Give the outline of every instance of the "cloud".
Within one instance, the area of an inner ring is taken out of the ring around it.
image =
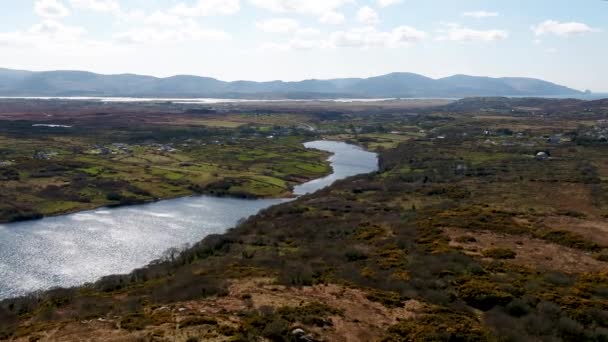
[[[342,13],[336,12],[328,12],[324,14],[319,18],[319,22],[326,24],[335,25],[341,24],[345,21],[345,17]]]
[[[372,27],[357,28],[346,31],[340,31],[332,33],[330,39],[333,46],[340,47],[357,47],[361,48],[380,47],[395,47],[412,44],[420,41],[428,37],[427,33],[408,26],[399,26],[390,31],[380,31]]]
[[[333,11],[349,3],[353,3],[353,0],[249,0],[252,4],[258,7],[275,12],[291,12],[305,14],[322,14],[326,12]]]
[[[328,24],[339,24],[343,22],[345,18],[338,10],[345,5],[350,3],[354,3],[354,0],[248,0],[255,6],[276,13],[292,13],[316,16],[320,22]]]
[[[141,19],[145,25],[158,26],[179,26],[184,24],[184,20],[180,17],[175,15],[168,14],[160,11],[157,11],[147,16],[144,15]]]
[[[114,40],[120,43],[133,44],[160,43],[181,43],[191,41],[223,41],[231,39],[230,34],[221,30],[201,28],[199,24],[192,20],[185,20],[182,24],[172,27],[163,27],[145,26],[118,33],[113,36]]]
[[[468,17],[479,19],[499,16],[499,13],[495,12],[491,12],[485,11],[481,10],[483,11],[477,11],[465,12],[461,15]]]
[[[111,12],[118,13],[120,10],[120,6],[117,0],[70,0],[71,5],[76,8],[89,10],[99,12]]]
[[[380,20],[378,14],[375,10],[368,6],[364,6],[359,9],[357,13],[357,20],[363,24],[372,25],[378,24]]]
[[[60,1],[56,0],[37,0],[34,6],[36,14],[42,17],[47,18],[59,18],[69,16],[70,12]]]
[[[117,19],[120,21],[121,25],[126,25],[134,30],[139,30],[152,28],[157,29],[164,29],[170,27],[177,27],[186,25],[192,18],[186,18],[171,14],[164,11],[156,11],[150,14],[138,9],[125,12],[121,11],[118,14]]]
[[[81,42],[83,37],[86,32],[85,28],[74,26],[69,26],[53,19],[46,19],[41,22],[33,26],[26,31],[20,31],[0,33],[0,45],[13,46],[25,46],[40,47],[70,44],[77,44]]]
[[[261,46],[262,50],[284,51],[297,50],[305,50],[327,48],[359,48],[363,49],[374,48],[394,48],[402,46],[407,46],[425,39],[429,36],[427,33],[408,26],[400,26],[388,31],[381,31],[370,26],[332,32],[323,39],[316,39],[296,38],[284,43],[266,43]]]
[[[532,28],[536,36],[541,36],[547,34],[551,34],[564,37],[567,36],[577,35],[587,33],[596,32],[600,30],[598,30],[587,25],[587,24],[576,22],[562,22],[551,20],[547,20],[533,27]]]
[[[301,28],[296,31],[295,34],[299,36],[316,36],[321,34],[321,31],[318,29],[310,27],[305,27],[307,28]]]
[[[46,36],[48,39],[65,41],[68,40],[78,40],[82,35],[86,33],[85,29],[80,27],[70,26],[65,25],[55,20],[47,19],[38,24],[34,25],[29,31],[31,34],[39,36]]]
[[[463,27],[458,24],[444,24],[448,28],[440,30],[439,29],[440,35],[436,40],[443,40],[463,42],[490,42],[505,39],[509,37],[509,33],[504,30],[495,29],[487,30],[479,30]]]
[[[379,7],[384,8],[393,5],[399,4],[403,2],[403,0],[377,0],[377,3]]]
[[[260,46],[260,49],[264,51],[280,51],[305,50],[309,50],[325,48],[329,48],[329,42],[325,40],[319,40],[298,38],[294,38],[285,43],[265,43]]]
[[[286,33],[296,31],[299,27],[298,22],[292,19],[286,18],[274,18],[276,19],[271,19],[264,21],[256,22],[256,27],[260,30],[264,32],[275,33]]]
[[[234,14],[240,11],[240,0],[198,0],[193,6],[189,6],[181,2],[169,10],[170,14],[186,17],[198,17],[216,15],[227,15]]]

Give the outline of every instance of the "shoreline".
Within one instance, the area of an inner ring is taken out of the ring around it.
[[[278,198],[270,197],[265,198],[270,201],[258,210],[264,210],[290,201],[294,199],[306,197],[306,195],[317,191],[329,185],[324,182],[323,186],[310,191],[307,189],[299,195],[294,195],[294,192],[298,193],[294,186],[290,187],[292,195],[288,197],[282,197]],[[337,172],[339,176],[343,174],[338,166],[341,165],[339,159],[330,161],[331,168],[329,172],[324,175],[326,176],[316,178],[312,181],[328,178],[332,179],[331,184],[335,181],[331,176]],[[234,198],[234,196],[219,196],[207,194],[194,194],[187,196],[178,196],[174,199],[186,199],[187,202],[189,197],[195,199],[198,197],[203,197],[202,200],[214,201],[223,197],[226,198]],[[114,270],[106,275],[119,274],[127,274],[156,260],[158,260],[158,256],[146,259],[146,261],[137,264],[140,266],[134,266],[128,271],[118,271]],[[118,204],[114,206],[97,206],[90,209],[77,211],[72,213],[80,213],[98,215],[96,211],[101,210],[104,208],[112,208],[125,207],[128,205],[122,205]],[[220,234],[224,234],[232,228],[238,226],[238,222],[235,221],[234,225],[227,226],[221,233],[212,231],[207,233],[202,239],[198,238],[193,242],[185,242],[188,243],[198,243],[204,240],[209,236]],[[77,287],[92,283],[104,277],[104,275],[99,275],[93,280],[88,280],[83,282],[79,285],[59,285],[59,287],[66,288]],[[263,201],[261,196],[257,198],[236,198],[239,200],[249,202]],[[132,206],[151,204],[157,202],[161,202],[164,200],[149,200]],[[321,150],[328,152],[329,157],[327,158],[328,162],[334,155],[339,154],[339,150],[332,152],[329,150]],[[49,289],[42,287],[40,289],[27,292],[30,294],[34,294],[38,292],[44,292]],[[341,176],[341,179],[366,173],[368,172],[359,172],[350,176]],[[23,295],[15,294],[13,295],[2,299],[2,300],[19,297]],[[370,172],[378,168],[378,160],[376,156],[376,162],[374,167],[370,168]],[[351,145],[352,147],[362,151],[366,150],[357,145]],[[331,142],[345,144],[343,141],[330,141],[324,140],[327,142]],[[249,217],[256,214],[247,214],[243,218]],[[75,229],[82,229],[69,226],[66,228]],[[173,247],[166,247],[168,248],[159,249],[159,251],[165,250]],[[181,246],[181,243],[176,243],[175,246]],[[147,208],[140,208],[145,211]],[[303,182],[299,184],[304,184],[308,182]],[[57,217],[62,215],[53,215]],[[45,216],[46,219],[51,216]],[[48,224],[56,224],[51,222]],[[156,242],[152,241],[153,245]],[[95,231],[96,229],[88,231]],[[171,202],[168,199],[167,202]],[[374,152],[373,154],[377,156]]]
[[[159,198],[140,200],[126,203],[110,203],[98,205],[93,205],[89,207],[69,209],[50,214],[45,214],[35,215],[31,217],[26,217],[22,219],[8,220],[0,218],[0,225],[14,224],[41,220],[49,218],[62,216],[97,210],[105,208],[119,208],[131,206],[136,206],[150,204],[168,200],[173,200],[183,198],[206,196],[221,198],[225,198],[247,200],[276,199],[291,199],[299,197],[293,193],[295,187],[317,179],[321,179],[334,173],[334,169],[329,160],[334,154],[327,151],[322,151],[329,155],[325,160],[329,165],[328,173],[326,173],[317,178],[308,179],[304,177],[301,177],[302,182],[288,186],[289,193],[284,196],[263,196],[252,194],[244,194],[244,197],[233,194],[219,194],[212,190],[208,192],[193,192],[189,194],[184,194]],[[315,140],[303,142],[304,144]]]

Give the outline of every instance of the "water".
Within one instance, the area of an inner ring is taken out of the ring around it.
[[[241,99],[219,98],[156,98],[152,97],[148,98],[138,97],[55,97],[22,97],[0,96],[0,99],[12,99],[35,100],[59,100],[82,101],[96,101],[106,103],[132,103],[149,102],[156,103],[169,102],[179,104],[205,104],[263,102],[309,102],[313,101],[330,102],[378,102],[396,100],[396,98],[369,98],[353,99],[349,98],[327,99]]]
[[[0,225],[0,299],[25,294],[31,291],[56,287],[68,287],[94,281],[104,275],[126,273],[160,257],[167,249],[198,241],[210,234],[223,233],[227,229],[236,225],[239,220],[255,214],[264,208],[288,201],[288,199],[272,199],[250,200],[197,196],[162,201],[150,204],[116,208],[106,208],[31,221]],[[377,158],[375,154],[364,151],[355,146],[337,142],[318,141],[305,144],[307,148],[315,148],[332,152],[331,163],[334,171],[331,175],[296,187],[294,193],[300,195],[318,190],[338,180],[358,174],[371,172],[377,170]]]
[[[367,173],[376,170],[378,162],[376,154],[367,152],[356,146],[347,144],[328,141],[317,141],[304,144],[308,148],[313,148],[328,151],[334,153],[329,159],[333,169],[333,173],[323,178],[311,181],[295,187],[293,193],[298,196],[313,192],[330,185],[336,181],[353,175]],[[373,165],[372,171],[369,169]]]
[[[392,98],[348,98],[326,99],[241,99],[219,98],[156,98],[152,97],[148,98],[138,97],[71,97],[22,97],[0,96],[0,99],[19,99],[42,100],[61,100],[84,101],[96,101],[104,103],[132,103],[147,102],[156,103],[169,102],[177,104],[199,104],[203,105],[207,104],[261,102],[328,102],[345,103],[368,102],[399,101],[424,100],[443,100],[456,101],[464,98],[462,97],[414,97]],[[538,98],[561,99],[576,99],[590,101],[608,98],[608,93],[593,93],[589,94],[567,95],[537,95],[515,96],[505,96],[513,98]]]

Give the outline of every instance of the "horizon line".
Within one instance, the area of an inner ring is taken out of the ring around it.
[[[69,69],[35,70],[31,70],[20,68],[13,68],[0,66],[0,70],[6,70],[36,73],[63,72],[82,72],[105,76],[121,76],[128,75],[144,77],[149,77],[159,79],[164,79],[178,77],[192,77],[207,78],[227,83],[240,82],[270,83],[274,82],[293,83],[308,81],[324,81],[337,80],[358,79],[363,80],[378,77],[387,76],[393,74],[407,74],[421,76],[433,80],[439,80],[457,76],[463,76],[494,79],[504,79],[513,78],[539,80],[570,88],[582,92],[589,90],[593,93],[602,94],[608,94],[608,90],[602,91],[597,91],[587,88],[583,90],[559,83],[547,80],[543,78],[528,76],[498,76],[474,75],[462,73],[458,73],[447,76],[434,78],[423,74],[409,71],[396,71],[364,77],[364,76],[341,77],[321,78],[311,78],[292,80],[275,79],[267,80],[249,80],[245,79],[225,80],[223,78],[193,74],[173,74],[169,76],[158,76],[150,74],[128,72],[114,73],[97,72],[83,69]]]

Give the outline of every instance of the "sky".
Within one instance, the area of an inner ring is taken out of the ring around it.
[[[346,77],[368,77],[394,72],[413,72],[436,78],[459,74],[498,77],[512,76],[540,78],[582,90],[589,89],[595,92],[608,92],[608,0],[258,0],[0,0],[0,67],[31,70],[84,70],[108,74],[133,73],[163,77],[184,74],[214,77],[223,80],[253,80],[257,81],[319,79]]]

